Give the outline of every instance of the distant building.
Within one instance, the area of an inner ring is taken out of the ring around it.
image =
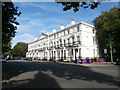
[[[65,60],[69,61],[74,60],[81,58],[83,59],[89,57],[89,58],[98,57],[98,51],[96,42],[95,31],[94,26],[87,23],[80,21],[82,22],[75,23],[74,19],[72,19],[69,25],[65,26],[62,24],[61,23],[60,30],[58,31],[54,29],[52,33],[46,32],[48,33],[43,33],[34,41],[28,44],[28,52],[26,53],[26,57],[32,57],[33,59],[37,58],[35,59],[57,60]]]

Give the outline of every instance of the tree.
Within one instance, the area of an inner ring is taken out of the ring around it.
[[[15,37],[16,32],[17,28],[16,24],[17,25],[18,25],[20,24],[16,21],[16,17],[19,16],[20,16],[21,12],[18,12],[18,7],[15,7],[13,3],[11,2],[2,2],[2,52],[4,56],[11,48],[11,41],[13,37]]]
[[[10,56],[17,57],[25,57],[26,55],[26,53],[28,49],[28,44],[23,42],[18,42],[13,48],[10,53],[12,55]]]
[[[113,54],[115,59],[119,57],[120,57],[119,54],[120,56],[120,41],[119,37],[120,33],[120,13],[119,8],[115,7],[114,7],[112,8],[108,11],[102,11],[102,14],[99,16],[95,18],[93,22],[97,31],[96,32],[97,39],[101,55],[106,57],[109,58],[110,58],[110,52],[109,54],[111,44],[113,48]],[[108,53],[106,54],[103,53],[103,49],[108,49]]]
[[[64,6],[63,11],[65,11],[69,10],[73,8],[73,11],[76,12],[80,10],[80,7],[85,8],[83,9],[88,8],[95,9],[97,7],[99,7],[97,6],[101,3],[99,2],[58,2],[58,0],[55,1],[58,3],[60,3]]]

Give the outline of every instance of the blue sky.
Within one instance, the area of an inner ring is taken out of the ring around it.
[[[115,6],[118,6],[118,3],[116,2],[104,2],[95,9],[92,10],[88,8],[88,9],[79,8],[81,9],[77,12],[72,11],[74,10],[63,11],[63,7],[62,5],[55,2],[14,2],[15,6],[18,6],[19,8],[18,10],[22,12],[22,13],[17,19],[17,21],[21,24],[18,27],[17,31],[16,36],[13,40],[12,42],[12,46],[14,46],[16,43],[21,41],[24,42],[28,43],[34,40],[34,38],[39,36],[42,32],[49,31],[51,32],[53,28],[54,29],[59,30],[60,24],[64,24],[65,26],[69,24],[71,19],[74,18],[76,22],[82,21],[87,23],[91,24],[95,17],[99,16],[101,13],[101,11],[109,10],[111,8]]]

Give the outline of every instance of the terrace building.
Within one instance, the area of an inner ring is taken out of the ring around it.
[[[56,60],[65,60],[70,61],[75,60],[80,58],[84,59],[88,57],[89,58],[97,57],[99,56],[98,51],[98,49],[96,41],[95,31],[94,26],[87,23],[83,22],[82,21],[77,23],[72,19],[69,25],[65,26],[62,24],[61,23],[60,30],[56,31],[54,28],[51,34],[50,32],[43,33],[35,40],[32,42],[28,44],[28,52],[26,53],[26,57],[32,57],[33,59],[37,58],[36,59]]]

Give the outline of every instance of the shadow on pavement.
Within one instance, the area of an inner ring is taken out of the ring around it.
[[[38,70],[39,72],[36,74],[34,79],[26,80],[24,80],[28,83],[24,83],[20,84],[18,83],[23,81],[16,81],[8,82],[3,82],[3,87],[6,87],[8,85],[12,85],[10,86],[14,88],[17,87],[37,88],[48,88],[46,87],[53,88],[60,88],[59,84],[57,83],[55,79],[51,77],[46,74],[42,73],[41,71],[48,72],[46,71],[51,71],[53,75],[55,75],[57,77],[64,78],[68,80],[77,79],[88,81],[95,81],[99,83],[106,83],[104,84],[119,86],[118,82],[119,84],[118,78],[111,76],[104,74],[96,72],[90,69],[90,67],[87,67],[78,65],[64,64],[49,62],[24,62],[16,63],[18,62],[14,62],[10,63],[7,63],[2,65],[3,67],[3,73],[2,80],[7,80],[11,79],[11,78],[19,75],[20,74],[31,71],[35,71]],[[19,84],[14,85],[15,82]],[[12,83],[13,85],[10,84]]]
[[[3,83],[3,88],[60,88],[60,87],[54,78],[51,77],[43,73],[42,73],[39,71],[35,76],[35,78],[33,79],[25,79],[17,80],[13,80],[7,83],[5,83],[7,82]]]

